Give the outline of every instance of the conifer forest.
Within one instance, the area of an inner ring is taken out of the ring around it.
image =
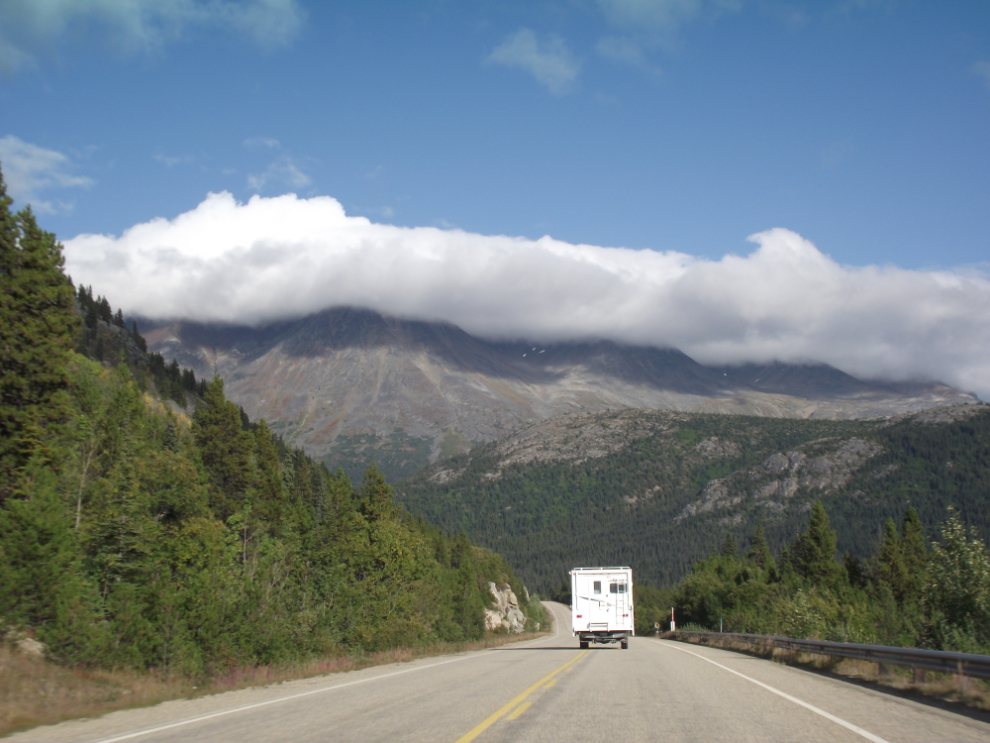
[[[62,250],[54,235],[41,229],[29,207],[14,214],[0,176],[0,527],[0,633],[20,632],[40,640],[49,659],[72,665],[149,669],[195,676],[242,664],[288,662],[316,656],[480,638],[485,631],[485,610],[492,598],[486,582],[508,583],[521,598],[526,594],[509,566],[497,555],[405,515],[394,503],[392,490],[378,470],[370,468],[359,488],[275,436],[263,421],[253,422],[225,396],[222,379],[204,380],[149,353],[136,325],[127,328],[122,313],[90,287],[75,287],[64,271]],[[541,606],[521,600],[523,610],[540,617]]]

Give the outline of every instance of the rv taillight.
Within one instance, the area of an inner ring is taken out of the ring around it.
[[[580,615],[576,615],[576,618],[582,618],[582,615],[578,614]]]

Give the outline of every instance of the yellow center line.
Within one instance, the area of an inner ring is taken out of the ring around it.
[[[544,687],[544,689],[548,689],[552,687],[557,681],[557,679],[553,679],[547,683]]]
[[[528,688],[494,713],[455,741],[455,743],[468,743],[475,739],[539,687],[547,683],[559,673],[574,664],[590,651],[584,650],[577,656],[564,664]]]
[[[508,715],[506,719],[510,721],[516,719],[524,713],[533,703],[528,701],[521,704],[512,712]]]

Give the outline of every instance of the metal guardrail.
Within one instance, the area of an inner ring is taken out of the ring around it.
[[[990,656],[945,651],[833,642],[731,633],[684,631],[680,630],[664,635],[670,639],[690,641],[693,637],[702,640],[713,639],[730,640],[768,648],[778,648],[808,653],[865,660],[887,665],[905,666],[920,671],[934,671],[942,673],[990,679]]]

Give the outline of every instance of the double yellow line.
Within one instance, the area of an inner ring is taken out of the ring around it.
[[[519,705],[517,709],[507,719],[515,719],[523,713],[531,705],[530,701],[520,705],[531,693],[551,680],[560,673],[579,661],[590,651],[585,650],[528,688],[490,716],[455,741],[455,743],[470,743],[501,718]]]

